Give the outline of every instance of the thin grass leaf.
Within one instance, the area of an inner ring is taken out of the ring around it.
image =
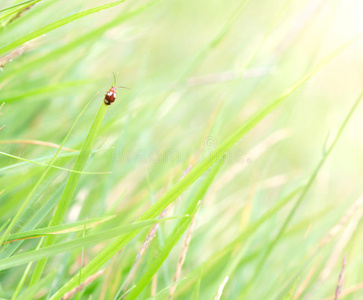
[[[90,155],[92,148],[105,115],[107,107],[102,101],[101,105],[96,116],[80,152],[78,156],[75,164],[73,169],[78,171],[82,171],[86,165],[88,159]],[[51,222],[50,226],[55,226],[61,224],[64,218],[68,208],[70,202],[76,190],[81,174],[76,173],[72,173],[69,177],[65,188],[54,215]],[[30,286],[39,280],[44,269],[46,262],[46,258],[38,262],[33,274]],[[54,242],[56,236],[48,236],[45,241],[44,247],[51,246]]]
[[[8,220],[3,224],[2,224],[0,228],[0,232],[2,232],[5,227],[7,226],[10,221],[10,219]],[[1,196],[1,192],[0,194]]]
[[[35,2],[39,2],[41,0],[26,0],[28,1],[24,1],[20,3],[15,4],[0,10],[0,13],[11,9],[16,8],[20,6],[26,6],[30,5]]]
[[[85,221],[80,221],[78,222],[70,223],[68,224],[36,229],[31,231],[25,231],[10,235],[7,239],[7,243],[9,242],[40,237],[48,235],[54,235],[65,234],[79,231],[84,230]],[[107,216],[109,217],[95,218],[87,220],[87,224],[86,229],[92,228],[98,225],[108,221],[114,218],[116,216]]]
[[[208,170],[210,166],[224,155],[238,141],[263,119],[286,100],[289,95],[290,95],[300,87],[318,71],[321,69],[357,39],[357,37],[343,46],[333,51],[314,68],[300,79],[283,93],[282,96],[273,101],[273,102],[260,110],[249,119],[238,129],[231,135],[200,163],[195,167],[180,181],[162,197],[137,220],[140,221],[156,217],[180,195],[194,182],[203,174]],[[83,274],[82,278],[85,279],[96,271],[108,260],[131,240],[137,233],[121,237],[112,242],[91,261],[83,270]],[[78,274],[71,279],[51,297],[52,300],[61,298],[64,293],[75,287],[78,281]]]
[[[106,240],[111,239],[117,236],[126,234],[132,232],[138,231],[138,232],[144,228],[159,222],[163,222],[169,220],[181,218],[183,219],[187,217],[182,216],[180,217],[176,217],[161,219],[156,219],[144,221],[136,222],[132,224],[128,225],[124,225],[111,229],[84,237],[74,239],[70,241],[61,243],[54,245],[41,248],[39,250],[35,250],[24,253],[19,254],[5,259],[0,260],[0,270],[4,270],[16,266],[28,263],[28,262],[35,261],[59,254],[65,252],[77,249],[102,242]]]
[[[23,37],[19,39],[0,49],[0,55],[1,55],[25,43],[42,35],[52,31],[58,28],[66,25],[79,19],[92,14],[99,12],[99,11],[114,7],[126,1],[122,0],[121,1],[117,1],[86,10],[72,15],[52,23]]]
[[[63,46],[52,51],[51,52],[29,62],[25,65],[22,65],[21,68],[15,70],[11,73],[12,77],[14,74],[23,73],[38,67],[39,66],[51,62],[68,53],[75,50],[78,47],[89,42],[97,40],[107,31],[113,28],[138,15],[157,2],[158,1],[152,1],[130,12],[122,13],[122,14],[109,22],[81,36],[77,36],[74,40],[68,43]],[[13,100],[20,100],[18,98]],[[87,82],[84,83],[87,84]]]
[[[37,163],[42,161],[46,161],[54,157],[52,156],[54,155],[47,155],[49,156],[45,156],[37,158],[32,160],[32,162],[25,161],[21,163],[14,164],[1,168],[0,169],[0,174],[11,169],[23,166],[28,165],[28,163]],[[60,153],[58,156],[58,158],[63,157],[71,157],[79,155],[80,151],[74,151],[76,152],[68,153]],[[105,148],[103,149],[93,150],[91,153],[91,154],[99,152],[113,149],[114,148]],[[75,170],[66,169],[64,170],[69,170],[73,172]],[[49,166],[46,164],[42,164],[47,166]]]
[[[89,85],[96,82],[96,80],[77,80],[79,81],[75,81],[58,83],[54,85],[49,85],[45,86],[19,93],[20,92],[11,93],[8,95],[4,95],[5,99],[6,99],[6,103],[10,103],[19,101],[21,100],[22,101],[27,98],[30,97],[34,96],[47,95],[51,94],[51,95],[63,93],[70,91],[75,88],[78,87],[82,86]]]
[[[22,3],[16,4],[1,10],[0,11],[1,12],[8,11],[0,16],[0,19],[2,27],[4,27],[6,26],[8,22],[7,21],[9,20],[3,21],[1,21],[7,18],[11,18],[12,16],[13,15],[30,6],[36,3],[42,1],[40,0],[32,0],[30,1],[26,1]]]
[[[56,274],[56,272],[55,270],[51,272],[34,285],[30,287],[23,291],[20,295],[20,297],[17,297],[14,292],[15,297],[16,296],[14,299],[25,300],[30,300],[34,299],[36,294],[40,289],[41,288],[45,286],[50,286],[52,280]]]
[[[284,300],[291,300],[293,299],[293,295],[297,284],[300,278],[297,278],[294,283],[290,290],[289,291],[283,299]]]
[[[32,160],[27,159],[17,156],[7,153],[0,151],[0,155],[2,155],[19,160],[29,163],[35,164],[37,165],[49,167],[72,173],[83,174],[93,175],[98,174],[111,174],[111,172],[94,172],[78,171],[73,169],[69,169],[53,165],[47,164]]]
[[[32,262],[27,265],[23,274],[17,285],[15,290],[13,293],[11,300],[15,300],[18,296],[24,284],[28,274],[30,271],[32,266]],[[44,237],[41,237],[40,241],[37,246],[35,250],[35,251],[39,250],[42,244],[42,242],[44,239]],[[34,286],[41,287],[37,284],[40,284],[38,283],[43,281],[41,280]],[[26,289],[30,291],[32,291],[34,291],[30,288]]]

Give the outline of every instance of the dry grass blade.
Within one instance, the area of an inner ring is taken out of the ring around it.
[[[171,300],[176,289],[177,285],[173,283],[176,283],[180,276],[182,267],[184,263],[189,246],[194,228],[197,214],[195,214],[193,218],[189,228],[187,232],[187,235],[185,239],[182,251],[179,257],[176,270],[169,293],[168,299]]]
[[[0,58],[0,68],[3,68],[7,63],[11,62],[16,58],[20,56],[25,52],[33,47],[34,40],[27,42],[22,45],[9,53],[1,57]]]
[[[343,282],[343,276],[346,265],[347,254],[345,254],[343,261],[342,267],[340,272],[336,289],[335,293],[335,297],[334,300],[338,300],[340,298]]]
[[[363,197],[360,197],[357,201],[352,204],[352,205],[341,218],[338,223],[334,226],[322,240],[319,245],[318,248],[322,248],[323,247],[331,241],[343,228],[349,220],[351,220],[352,216],[359,211],[359,209],[363,204]]]
[[[58,149],[61,146],[59,145],[54,143],[36,140],[2,140],[1,139],[0,144],[29,144],[42,146],[54,148]],[[64,147],[62,147],[62,150],[73,152],[79,151],[70,148]]]
[[[70,291],[65,294],[61,299],[62,300],[68,300],[75,296],[78,292],[82,291],[85,287],[91,283],[96,279],[102,275],[103,275],[104,271],[105,270],[101,270],[99,271],[93,275],[88,277],[86,280],[76,287]]]
[[[142,246],[137,254],[133,265],[131,269],[119,291],[118,294],[120,294],[122,290],[128,287],[135,275],[140,262],[140,260],[143,255],[152,241],[156,235],[157,229],[158,229],[160,224],[156,223],[152,228],[146,237]],[[160,219],[165,218],[167,212],[169,207],[168,207],[163,210],[159,216]],[[190,165],[179,180],[179,181],[183,179],[186,174],[190,171],[191,167],[191,165]]]

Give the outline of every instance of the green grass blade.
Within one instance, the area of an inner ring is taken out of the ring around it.
[[[31,5],[32,5],[42,0],[32,0],[30,1],[26,1],[22,3],[16,4],[1,10],[0,11],[1,12],[7,11],[10,10],[9,12],[5,13],[0,16],[0,21],[6,18],[12,19],[9,17],[17,13]],[[1,25],[4,27],[6,26],[9,20],[5,20],[7,21],[3,21]]]
[[[79,80],[77,81],[63,82],[52,85],[48,85],[25,91],[19,92],[15,92],[4,95],[6,99],[6,103],[11,103],[16,102],[21,100],[22,101],[29,97],[45,95],[51,95],[64,93],[72,91],[72,89],[82,86],[89,85],[97,81],[95,80]]]
[[[30,300],[34,299],[35,294],[39,291],[40,288],[45,286],[49,286],[51,285],[51,281],[54,277],[56,275],[56,271],[52,271],[54,272],[51,272],[37,283],[34,285],[30,287],[20,294],[20,297],[16,297],[15,299],[24,300]]]
[[[34,2],[38,2],[41,0],[26,0],[28,1],[24,1],[20,3],[15,4],[0,10],[0,13],[11,9],[16,8],[20,6],[22,6],[21,10],[22,9],[24,5],[25,7],[34,3]]]
[[[7,220],[4,224],[2,224],[0,228],[0,232],[2,232],[5,227],[7,226],[10,221],[11,220]]]
[[[27,159],[17,156],[7,153],[0,151],[0,155],[2,155],[19,160],[29,163],[35,164],[37,165],[49,167],[73,173],[82,174],[94,175],[97,174],[111,174],[111,172],[91,172],[79,171],[65,168],[53,165],[47,164],[32,160]]]
[[[22,66],[18,69],[11,73],[11,75],[18,74],[18,71],[22,73],[33,69],[39,66],[50,62],[72,51],[79,46],[88,42],[93,41],[98,39],[107,31],[119,25],[133,17],[138,15],[146,9],[152,5],[157,1],[153,1],[130,12],[124,13],[104,25],[101,26],[92,31],[85,34],[77,37],[72,41],[61,47],[56,49],[49,53]],[[84,82],[86,84],[90,82]]]
[[[294,283],[293,285],[286,296],[282,299],[285,300],[291,300],[293,299],[293,295],[297,284],[299,280],[299,278],[297,278]]]
[[[201,162],[194,168],[180,181],[162,197],[138,219],[139,221],[157,217],[157,216],[203,174],[235,144],[256,125],[270,113],[285,101],[287,97],[300,87],[319,70],[357,39],[353,40],[341,47],[331,53],[324,59],[311,71],[305,75],[293,85],[278,98],[255,114]],[[117,239],[111,243],[92,260],[84,269],[82,278],[85,279],[91,275],[132,239],[137,234],[131,234]],[[71,279],[59,290],[52,296],[52,300],[61,298],[64,293],[75,287],[78,281],[78,274]]]
[[[16,241],[18,240],[34,238],[48,235],[52,235],[65,234],[73,232],[81,231],[84,229],[84,225],[85,221],[76,222],[63,225],[53,226],[18,233],[10,235],[7,239],[7,242]],[[109,217],[95,218],[87,220],[87,224],[86,229],[92,228],[104,222],[106,222],[115,217],[113,216],[107,216]]]
[[[29,163],[33,163],[37,164],[38,162],[45,161],[49,159],[53,158],[53,155],[49,156],[45,156],[34,159],[30,162],[27,160],[20,163],[13,164],[2,168],[0,168],[0,174],[11,169],[27,165]],[[58,158],[63,157],[71,157],[79,155],[80,151],[74,151],[76,152],[66,153],[60,153],[58,156]],[[90,153],[96,153],[98,152],[113,149],[111,148],[105,148],[103,149],[94,150]],[[74,170],[66,169],[65,170],[67,171],[74,172]],[[48,164],[44,164],[42,165],[48,166]],[[82,174],[84,174],[83,171]]]
[[[18,296],[24,284],[28,274],[29,273],[33,265],[32,262],[27,265],[23,274],[17,285],[15,290],[12,296],[11,300],[15,300]],[[44,239],[44,237],[42,237],[35,250],[35,251],[39,250],[42,244],[42,242]],[[34,286],[38,286],[38,288],[40,287],[38,284],[43,281],[41,280]],[[32,287],[27,290],[30,292]]]
[[[92,149],[92,147],[98,134],[99,129],[101,125],[105,115],[107,107],[102,101],[101,105],[80,152],[78,156],[75,164],[73,169],[78,171],[82,171],[86,164]],[[81,174],[76,173],[72,173],[70,175],[63,193],[51,222],[51,226],[60,225],[63,220],[68,208],[70,202],[76,190]],[[46,263],[45,259],[38,261],[38,262],[32,277],[31,285],[39,280],[44,269]],[[48,236],[45,241],[44,247],[51,246],[54,242],[55,236]]]
[[[23,37],[19,39],[0,49],[0,55],[1,55],[31,40],[56,29],[63,26],[75,21],[86,16],[99,12],[99,11],[114,7],[126,1],[122,0],[121,1],[117,1],[86,10],[72,15],[52,23]]]
[[[11,268],[15,266],[21,265],[29,262],[56,255],[65,252],[77,249],[86,246],[93,244],[99,243],[117,236],[136,231],[138,232],[144,228],[159,222],[163,222],[169,220],[179,218],[186,218],[183,216],[181,217],[177,217],[161,219],[157,219],[137,222],[129,225],[125,225],[121,226],[98,233],[90,235],[85,237],[77,238],[67,242],[60,243],[55,245],[44,247],[38,250],[35,250],[24,253],[19,254],[8,258],[0,260],[0,270]]]

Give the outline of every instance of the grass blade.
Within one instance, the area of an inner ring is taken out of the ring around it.
[[[81,18],[98,12],[102,10],[114,7],[124,2],[126,0],[120,0],[122,1],[117,1],[86,10],[72,15],[52,23],[23,37],[19,39],[0,49],[0,55],[1,55],[27,42],[42,35],[52,31],[58,28],[68,24]]]
[[[6,242],[18,241],[19,240],[34,238],[50,235],[66,234],[69,233],[84,230],[85,225],[85,221],[81,221],[63,225],[46,227],[47,228],[41,228],[29,231],[22,232],[10,235]],[[87,220],[86,225],[86,229],[92,228],[100,224],[108,221],[115,216],[109,216],[107,217],[99,218],[95,218]]]
[[[81,248],[82,247],[97,243],[99,243],[117,236],[132,232],[139,231],[146,227],[154,224],[158,222],[161,222],[177,218],[175,217],[172,218],[158,219],[136,222],[132,224],[126,225],[121,226],[98,233],[90,235],[85,237],[77,238],[67,242],[65,242],[35,250],[20,254],[4,259],[0,260],[0,270],[11,268],[15,266],[21,265],[29,262],[56,255],[65,252]],[[181,218],[186,218],[184,217],[178,217]]]
[[[149,2],[141,7],[126,13],[122,13],[120,16],[101,26],[92,31],[88,32],[82,36],[78,36],[77,38],[63,46],[54,50],[47,54],[39,58],[29,62],[25,65],[23,65],[18,69],[11,73],[12,75],[20,73],[23,73],[38,67],[39,66],[50,62],[72,51],[76,48],[83,44],[99,39],[105,32],[123,23],[131,18],[138,15],[156,2]],[[90,81],[84,82],[86,85]],[[19,97],[13,100],[21,99]]]
[[[36,161],[27,159],[17,156],[7,153],[0,151],[0,154],[8,157],[20,160],[25,162],[34,164],[42,166],[45,166],[61,170],[73,173],[84,174],[89,174],[87,175],[96,174],[109,174],[112,172],[91,172],[79,171],[65,168],[48,164],[43,163]]]
[[[78,171],[82,171],[86,164],[92,149],[95,140],[98,135],[98,132],[105,115],[107,106],[102,102],[91,128],[79,154],[73,169]],[[55,226],[61,224],[67,211],[70,202],[76,190],[81,174],[76,173],[72,173],[70,175],[63,193],[51,222],[50,226]],[[44,269],[46,263],[46,259],[38,261],[38,262],[34,272],[32,278],[30,285],[31,285],[40,280],[41,275]],[[51,246],[54,242],[56,236],[48,236],[45,241],[44,247]]]

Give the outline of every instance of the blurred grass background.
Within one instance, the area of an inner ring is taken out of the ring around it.
[[[109,174],[82,175],[64,223],[116,214],[115,220],[91,230],[105,229],[132,222],[175,184],[187,169],[216,147],[254,113],[277,97],[334,49],[363,32],[362,2],[357,0],[341,1],[298,0],[294,1],[184,1],[128,1],[76,20],[11,49],[7,46],[55,21],[106,3],[98,1],[40,1],[17,17],[16,13],[1,19],[0,50],[0,101],[5,103],[0,114],[0,151],[35,161],[43,157],[52,158],[56,150],[33,141],[60,144],[83,107],[94,98],[64,147],[80,150],[101,102],[113,79],[112,71],[117,75],[117,85],[127,86],[133,90],[118,89],[118,99],[108,109],[93,150],[85,172],[113,172]],[[321,157],[327,135],[329,144],[361,91],[363,79],[362,37],[339,55],[256,126],[233,148],[202,201],[180,278],[184,278],[174,293],[174,299],[210,299],[215,298],[224,279],[228,277],[221,299],[283,299],[291,288],[291,299],[333,299],[344,254],[347,258],[342,296],[346,299],[361,299],[363,295],[362,250],[362,209],[359,204],[348,210],[362,195],[363,106],[359,106],[288,228],[266,261],[257,278],[251,280],[265,249],[274,238],[290,210],[291,202],[274,214],[257,230],[238,243],[213,265],[213,258],[251,224],[257,220],[282,198],[307,181]],[[0,225],[12,218],[43,172],[44,167],[0,155]],[[106,272],[86,287],[78,297],[84,299],[113,299],[128,274],[148,232],[144,231],[102,267]],[[46,299],[79,271],[82,251],[78,249],[49,258],[43,277],[49,278],[32,294],[35,299]],[[53,196],[58,199],[69,172],[52,169],[37,191],[27,209],[11,232],[20,232],[38,210]],[[184,242],[183,236],[158,271],[157,280],[149,283],[137,299],[147,299],[157,292],[156,299],[166,299]],[[131,279],[134,284],[157,255],[172,231],[174,220],[162,224]],[[1,297],[10,300],[26,266],[22,265],[0,272]],[[180,216],[200,185],[200,179],[168,209],[167,216]],[[84,264],[90,261],[108,242],[84,248]],[[315,256],[311,253],[335,225],[340,230]],[[76,156],[58,158],[55,165],[72,169]],[[23,242],[18,253],[35,249],[38,241],[31,240]],[[47,227],[53,214],[52,209],[36,227]],[[56,238],[59,242],[82,236],[81,232]],[[14,1],[2,1],[0,10],[13,5]],[[168,161],[157,160],[171,153],[178,155]],[[30,284],[27,277],[23,290]],[[355,291],[344,295],[351,287]],[[63,149],[61,153],[73,153]]]

